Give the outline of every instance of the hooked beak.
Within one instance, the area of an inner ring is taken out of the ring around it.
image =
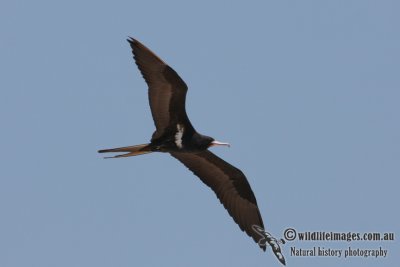
[[[212,140],[210,147],[213,146],[226,146],[230,147],[230,144],[229,143],[225,143],[214,140],[213,142]]]

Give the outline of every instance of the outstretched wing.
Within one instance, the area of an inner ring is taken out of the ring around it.
[[[241,230],[246,232],[257,243],[262,237],[253,230],[252,226],[256,225],[264,228],[262,219],[258,208],[256,199],[252,190],[244,174],[240,170],[218,157],[210,151],[207,150],[199,153],[186,153],[172,152],[171,155],[180,161],[214,191],[220,201],[234,220],[239,226]],[[260,246],[265,252],[266,246],[259,243]]]
[[[185,103],[187,90],[187,86],[177,73],[149,49],[138,41],[130,37],[127,41],[128,41],[132,49],[134,59],[143,77],[148,85],[149,89],[148,93],[151,110],[156,129],[152,139],[156,139],[160,137],[165,133],[169,131],[175,132],[177,123],[185,125],[186,131],[194,130],[187,116],[185,108]]]

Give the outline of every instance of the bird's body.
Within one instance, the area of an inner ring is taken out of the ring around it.
[[[149,88],[149,102],[156,129],[152,136],[150,143],[146,144],[112,149],[99,150],[100,153],[111,152],[125,152],[113,158],[134,156],[154,152],[162,152],[169,153],[181,162],[214,191],[218,198],[241,229],[247,233],[264,251],[267,245],[259,241],[263,238],[251,227],[256,226],[264,228],[260,212],[253,192],[243,172],[215,155],[207,149],[212,146],[223,145],[229,146],[229,144],[216,141],[214,138],[198,133],[192,125],[186,113],[185,106],[186,94],[188,89],[185,83],[176,72],[151,51],[137,40],[132,38],[128,39],[134,58]]]

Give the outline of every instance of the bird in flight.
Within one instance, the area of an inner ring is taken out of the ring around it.
[[[188,88],[186,84],[175,71],[143,44],[130,37],[128,41],[132,50],[133,57],[142,75],[148,86],[148,93],[151,111],[156,129],[152,136],[150,143],[146,144],[109,149],[99,150],[98,153],[117,152],[124,152],[111,158],[127,157],[156,152],[164,152],[169,153],[182,163],[214,191],[217,197],[240,228],[250,236],[265,252],[266,248],[265,242],[259,242],[263,237],[253,229],[254,225],[264,229],[263,221],[257,203],[255,196],[243,172],[212,153],[208,148],[215,146],[229,146],[229,144],[217,141],[211,137],[198,133],[190,122],[185,109],[185,101]],[[275,247],[271,245],[276,254]],[[280,249],[278,244],[278,253]]]

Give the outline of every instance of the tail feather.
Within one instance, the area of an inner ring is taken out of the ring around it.
[[[99,150],[98,153],[120,152],[129,152],[125,154],[122,154],[110,157],[104,157],[107,158],[115,158],[126,157],[135,156],[152,152],[150,147],[149,144],[142,144],[140,145],[130,146],[126,147],[122,147],[110,149]]]

